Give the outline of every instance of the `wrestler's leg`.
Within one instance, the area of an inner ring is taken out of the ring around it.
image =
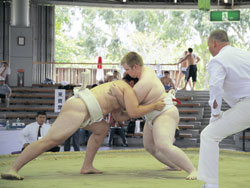
[[[176,107],[172,107],[172,108],[166,111],[158,117],[156,119],[154,122],[153,131],[153,136],[155,145],[158,151],[159,151],[165,156],[174,164],[179,167],[185,170],[189,175],[186,179],[196,179],[197,177],[197,173],[192,163],[185,153],[179,148],[173,145],[174,135],[175,135],[175,131],[177,124],[179,121],[179,115],[178,111]]]
[[[102,172],[93,167],[93,163],[95,155],[96,155],[97,151],[102,144],[104,139],[107,135],[109,131],[109,124],[107,123],[103,120],[103,121],[96,123],[94,123],[85,128],[88,130],[93,132],[92,133],[88,141],[86,152],[86,154],[84,162],[80,172],[82,174],[93,174],[102,173]]]
[[[155,145],[152,132],[152,128],[148,127],[147,122],[146,123],[144,127],[143,134],[143,140],[144,148],[153,156],[158,160],[169,167],[168,170],[180,170],[180,168],[168,160],[166,156],[163,156],[165,155],[156,149]]]
[[[24,150],[16,160],[11,167],[7,172],[2,174],[2,178],[9,179],[24,179],[17,174],[17,173],[24,165],[46,151],[53,147],[62,143],[78,129],[79,129],[80,125],[89,115],[84,103],[83,103],[81,99],[75,98],[69,100],[64,104],[62,109],[59,115],[53,124],[46,136],[39,140],[31,144],[26,148]]]

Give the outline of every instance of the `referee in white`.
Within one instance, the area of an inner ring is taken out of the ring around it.
[[[208,68],[210,78],[209,82],[210,92],[210,96],[209,103],[211,107],[211,116],[209,125],[201,132],[201,137],[199,161],[198,172],[198,179],[204,181],[205,183],[202,188],[219,188],[218,171],[219,149],[219,143],[228,136],[241,131],[249,127],[250,127],[250,114],[249,110],[250,104],[250,52],[249,52],[230,46],[229,40],[226,32],[222,30],[215,30],[209,35],[208,42],[209,50],[213,57],[209,63]],[[221,112],[222,98],[229,104],[231,108],[225,112]]]

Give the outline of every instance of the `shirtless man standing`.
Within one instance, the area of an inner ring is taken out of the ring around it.
[[[197,68],[196,64],[200,61],[200,58],[192,53],[193,51],[193,49],[192,48],[188,48],[188,52],[186,56],[177,63],[177,64],[181,63],[185,61],[187,61],[188,65],[188,66],[186,74],[186,78],[185,85],[183,89],[186,90],[187,85],[190,78],[191,76],[192,78],[192,83],[193,83],[191,87],[191,90],[194,90],[195,85],[197,76]]]
[[[74,96],[66,101],[59,115],[53,124],[46,136],[39,140],[29,145],[19,156],[8,171],[1,174],[2,179],[21,180],[24,178],[18,174],[18,171],[26,164],[44,152],[53,147],[62,143],[70,136],[80,128],[83,128],[92,132],[88,142],[85,159],[82,167],[80,171],[81,174],[98,173],[102,172],[93,167],[93,161],[98,149],[101,145],[109,130],[109,124],[102,119],[109,113],[112,112],[114,116],[118,115],[121,121],[124,119],[128,119],[128,115],[133,118],[137,118],[153,110],[162,110],[165,105],[164,100],[158,100],[157,102],[142,106],[139,106],[136,96],[132,88],[123,80],[116,80],[118,81],[109,82],[98,86],[90,90],[86,88],[74,88]],[[124,107],[120,105],[117,99],[112,93],[111,86],[119,86],[119,88],[123,94],[124,104],[128,114],[122,114],[120,109]]]
[[[186,80],[186,76],[188,64],[187,60],[184,61],[180,63],[178,63],[175,65],[181,64],[179,71],[179,72],[176,84],[176,88],[178,89],[178,88],[181,83],[182,78],[184,77],[184,80]],[[184,56],[181,58],[180,58],[179,62],[180,61],[185,58],[188,53],[186,50],[184,53]],[[190,80],[188,83],[191,88]]]
[[[133,88],[135,91],[139,104],[149,104],[160,99],[164,99],[166,104],[166,105],[162,111],[154,111],[145,115],[146,120],[147,119],[143,132],[143,141],[145,149],[152,155],[161,162],[171,168],[179,170],[180,168],[185,170],[189,174],[186,179],[197,179],[197,173],[192,163],[184,152],[173,144],[175,140],[175,131],[179,121],[179,115],[178,110],[173,104],[171,95],[165,92],[164,88],[161,82],[157,77],[154,71],[150,68],[144,66],[143,60],[141,56],[135,52],[130,52],[124,56],[121,63],[125,70],[131,77],[138,78],[139,80]]]

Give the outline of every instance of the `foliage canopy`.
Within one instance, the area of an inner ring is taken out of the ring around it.
[[[213,23],[209,21],[209,12],[197,10],[181,10],[177,11],[167,10],[148,10],[112,9],[56,6],[56,62],[96,62],[98,56],[102,56],[106,63],[118,63],[126,52],[133,51],[137,52],[143,57],[145,64],[171,64],[175,63],[182,57],[185,50],[190,47],[194,48],[194,53],[202,59],[198,65],[198,74],[197,89],[208,89],[208,84],[207,65],[211,56],[210,55],[207,46],[207,37],[212,30],[220,28],[228,31],[232,45],[241,48],[248,50],[250,49],[250,9],[241,10],[241,22],[225,22]]]

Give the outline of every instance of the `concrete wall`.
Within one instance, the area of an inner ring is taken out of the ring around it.
[[[33,57],[32,36],[32,28],[30,27],[23,27],[11,26],[10,31],[10,62],[11,74],[9,78],[9,84],[12,86],[17,86],[17,73],[18,69],[24,69],[24,86],[32,86],[32,67]],[[22,46],[18,45],[18,37],[20,36],[25,37],[25,44]]]
[[[10,3],[6,2],[0,2],[0,61],[3,60],[9,60],[9,32],[10,14]]]

